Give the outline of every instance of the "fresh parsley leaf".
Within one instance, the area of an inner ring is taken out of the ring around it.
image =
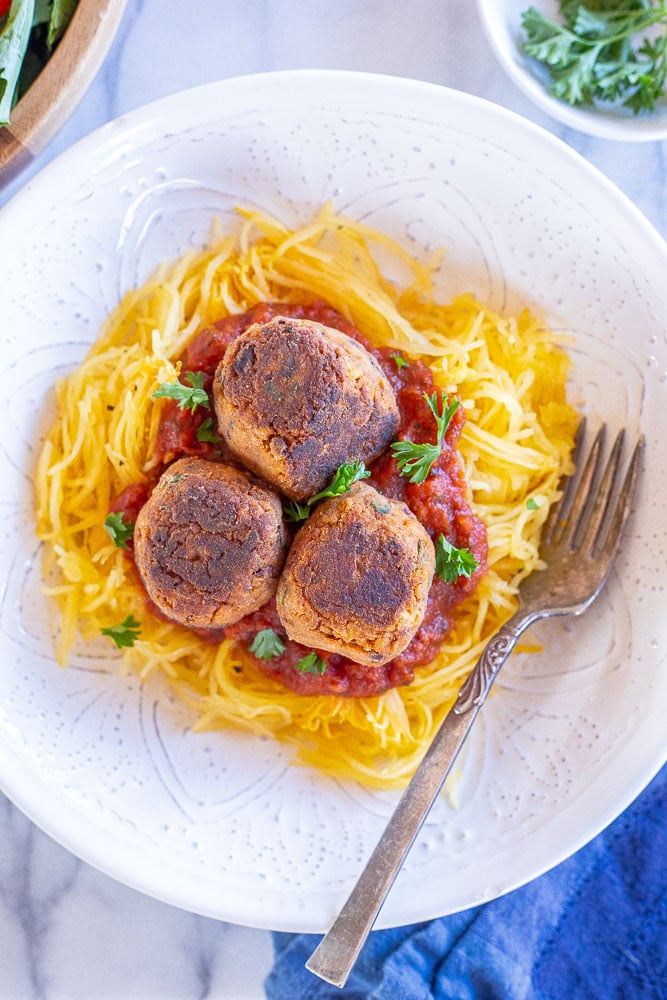
[[[446,404],[446,394],[443,390],[441,397],[442,415],[438,411],[437,394],[434,392],[429,398],[428,394],[424,393],[424,397],[436,421],[437,429],[437,442],[440,447],[444,440],[445,434],[453,417],[459,406],[459,401],[455,400],[450,404]]]
[[[540,505],[533,497],[529,497],[526,502],[526,506],[528,510],[534,511],[539,509]]]
[[[441,533],[435,545],[436,561],[436,573],[444,582],[453,583],[461,576],[470,577],[477,568],[479,564],[470,550],[466,548],[455,548]]]
[[[322,659],[314,652],[310,652],[295,664],[295,669],[302,673],[316,674],[320,675],[326,672],[327,666],[326,662]]]
[[[248,650],[258,658],[268,660],[280,655],[285,651],[286,645],[272,628],[266,628],[257,632]]]
[[[323,490],[312,497],[304,503],[291,500],[283,506],[285,519],[293,523],[305,520],[309,517],[313,505],[322,499],[341,495],[348,491],[353,483],[369,477],[371,473],[367,470],[363,461],[356,461],[351,463],[342,463],[338,468],[330,484]]]
[[[290,500],[283,505],[283,511],[285,518],[288,522],[299,522],[307,519],[310,514],[310,507],[308,503],[301,503],[294,500]]]
[[[437,443],[416,443],[406,440],[394,442],[391,446],[391,452],[397,463],[400,472],[408,478],[409,482],[422,483],[426,480],[434,463],[439,457],[446,432],[453,417],[459,406],[459,400],[454,400],[450,405],[446,401],[446,393],[442,390],[441,397],[442,414],[438,409],[437,392],[430,395],[424,392],[424,398],[436,421],[437,433]]]
[[[356,461],[351,463],[342,463],[338,468],[330,485],[309,499],[308,504],[311,506],[319,500],[325,498],[338,496],[348,491],[354,482],[370,477],[370,471],[367,470],[363,461]]]
[[[196,432],[197,441],[215,444],[220,444],[220,438],[218,434],[212,417],[207,417],[198,428]]]
[[[548,18],[532,7],[523,12],[522,21],[526,36],[524,51],[547,67],[551,80],[551,91],[556,97],[574,105],[621,101],[636,113],[642,110],[652,110],[657,100],[664,94],[667,77],[667,3],[650,0],[589,0],[585,4],[574,0],[561,0],[559,7],[564,23],[558,23]],[[655,37],[647,38],[644,33],[654,25],[665,29]]]
[[[119,624],[100,629],[102,634],[111,638],[119,649],[126,647],[132,647],[137,639],[140,635],[141,627],[141,623],[130,614]]]
[[[116,547],[128,549],[127,541],[133,536],[134,526],[133,522],[128,519],[123,511],[118,513],[110,513],[106,518],[104,522],[104,527],[109,534]]]
[[[184,385],[180,380],[170,383],[161,383],[153,394],[153,399],[164,398],[175,399],[180,409],[190,409],[192,413],[199,405],[210,408],[210,401],[208,395],[204,389],[204,373],[200,371],[196,372],[187,371],[184,376],[188,385]]]
[[[434,463],[439,457],[441,450],[440,446],[427,443],[417,444],[406,440],[392,443],[391,452],[396,461],[401,474],[407,476],[409,481],[417,484],[422,483],[426,480]]]
[[[573,48],[576,53],[577,38],[569,29],[554,22],[531,6],[522,15],[522,24],[529,40],[523,46],[526,53],[549,66],[567,66],[573,59]]]
[[[398,353],[393,353],[389,356],[394,362],[396,366],[399,370],[405,367],[409,367],[409,363]]]

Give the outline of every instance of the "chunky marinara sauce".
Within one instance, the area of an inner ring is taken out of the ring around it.
[[[451,624],[452,609],[474,591],[487,566],[486,528],[466,503],[466,482],[456,451],[464,421],[463,407],[458,408],[450,423],[441,452],[424,484],[412,484],[401,474],[389,450],[369,465],[372,485],[387,496],[405,502],[436,542],[441,533],[456,547],[470,549],[479,566],[469,578],[462,576],[453,584],[434,577],[423,622],[405,652],[383,666],[364,666],[332,652],[315,650],[328,666],[323,674],[302,673],[294,666],[311,650],[287,639],[273,599],[253,614],[222,630],[196,630],[205,639],[218,643],[223,637],[235,638],[248,648],[259,630],[272,627],[287,645],[283,654],[268,661],[253,657],[259,668],[295,692],[305,694],[332,694],[367,697],[413,681],[415,669],[433,660]],[[398,368],[388,349],[375,349],[354,326],[324,302],[299,305],[259,304],[245,314],[224,318],[197,334],[187,347],[182,360],[182,372],[204,372],[204,387],[210,395],[215,371],[228,345],[252,323],[265,322],[277,315],[310,320],[338,329],[357,340],[376,357],[396,392],[401,419],[398,436],[416,442],[435,443],[436,425],[423,396],[435,392],[431,369],[418,362]],[[180,409],[174,400],[165,402],[154,454],[155,482],[168,463],[186,455],[237,463],[223,442],[200,441],[196,433],[214,410],[199,406],[194,413]],[[134,484],[113,500],[110,510],[123,513],[133,522],[150,494],[152,485]],[[151,611],[164,617],[146,596]]]

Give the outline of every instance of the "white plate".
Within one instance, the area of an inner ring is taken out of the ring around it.
[[[429,818],[380,917],[380,927],[425,919],[479,903],[531,879],[575,851],[626,807],[660,767],[665,752],[667,480],[664,415],[667,410],[666,246],[637,210],[599,173],[545,132],[486,102],[426,84],[359,74],[294,72],[231,80],[162,100],[100,130],[56,160],[0,213],[0,265],[4,290],[0,339],[4,389],[0,454],[0,550],[7,573],[0,610],[4,667],[0,674],[0,776],[3,789],[39,826],[84,859],[134,887],[185,908],[240,923],[276,929],[322,931],[343,901],[391,810],[396,797],[338,783],[290,764],[290,752],[279,744],[236,734],[192,735],[187,711],[173,702],[161,683],[119,677],[106,643],[60,671],[51,660],[51,608],[40,595],[37,545],[33,535],[31,475],[51,384],[78,363],[108,310],[158,262],[203,241],[214,213],[229,220],[234,203],[257,204],[291,224],[305,219],[326,200],[394,236],[418,254],[444,244],[448,252],[440,276],[442,297],[470,289],[497,310],[514,311],[529,302],[557,327],[574,332],[575,391],[589,413],[646,433],[647,445],[640,508],[608,590],[588,615],[541,629],[544,654],[510,661],[463,754],[458,809],[441,799]]]
[[[501,65],[517,86],[540,108],[565,125],[598,137],[623,141],[655,141],[667,138],[667,97],[660,98],[653,111],[636,115],[630,110],[621,106],[611,109],[601,107],[573,106],[556,98],[550,92],[550,78],[547,70],[523,52],[522,45],[525,35],[522,25],[522,13],[531,5],[554,21],[561,21],[558,0],[477,0],[478,11],[487,37]]]

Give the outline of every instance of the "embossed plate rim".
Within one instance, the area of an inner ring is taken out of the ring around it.
[[[552,199],[563,197],[578,182],[595,194],[596,208],[612,208],[608,231],[630,233],[645,265],[645,274],[635,273],[637,295],[650,313],[665,305],[650,281],[667,263],[665,244],[631,203],[595,170],[551,136],[514,115],[479,99],[426,84],[367,75],[319,71],[296,71],[225,81],[157,102],[103,128],[68,152],[32,180],[0,214],[0,230],[19,232],[28,219],[39,237],[40,213],[56,212],[50,192],[60,186],[68,191],[61,218],[67,220],[74,182],[78,183],[79,218],[94,205],[97,171],[116,185],[106,191],[114,205],[121,196],[120,187],[129,177],[138,192],[162,144],[167,150],[196,141],[203,150],[212,150],[219,132],[226,141],[251,109],[264,109],[263,120],[270,125],[271,109],[281,109],[293,117],[299,96],[315,115],[328,108],[334,125],[345,120],[346,135],[352,137],[359,121],[368,143],[389,127],[394,140],[400,119],[404,134],[412,138],[418,128],[424,135],[439,128],[451,139],[450,161],[457,159],[456,138],[481,148],[480,156],[529,157],[550,181],[547,192]],[[252,870],[245,881],[231,870],[235,857],[224,868],[184,848],[181,857],[165,836],[153,845],[133,834],[127,817],[121,817],[126,829],[110,828],[103,814],[97,820],[54,784],[56,764],[37,748],[20,750],[16,732],[21,723],[4,702],[0,707],[7,729],[0,737],[0,770],[3,788],[32,819],[68,848],[100,869],[158,898],[207,915],[254,925],[290,930],[323,930],[344,898],[365,850],[369,850],[393,796],[377,796],[299,772],[300,802],[287,804],[282,815],[271,813],[262,831],[265,852],[277,833],[285,834],[278,870],[262,891]],[[465,807],[456,814],[441,802],[380,917],[380,926],[393,926],[469,906],[505,892],[563,859],[616,816],[651,778],[664,759],[665,746],[648,726],[642,747],[632,742],[632,761],[619,744],[615,757],[590,784],[585,825],[577,824],[578,800],[564,801],[562,811],[550,821],[545,845],[534,847],[543,826],[538,800],[536,818],[525,826],[522,854],[530,857],[529,867],[516,868],[516,847],[505,842],[499,855],[507,869],[488,873],[466,845]],[[472,763],[493,754],[495,772],[506,778],[512,770],[512,748],[496,744],[495,722],[508,710],[521,712],[524,727],[532,722],[526,706],[537,692],[551,691],[557,683],[537,671],[520,686],[520,670],[511,671],[506,674],[512,698],[491,699],[489,726],[481,724],[470,749]],[[353,150],[337,161],[343,192],[335,194],[336,180],[317,175],[322,189],[313,192],[311,180],[295,177],[293,186],[283,192],[286,211],[296,212],[294,189],[310,192],[312,204],[318,204],[327,193],[356,209],[360,204],[373,215],[375,200],[345,169]],[[351,848],[330,843],[331,854],[344,860],[335,878],[325,857],[319,878],[307,878],[309,853],[325,849],[318,841],[319,821],[330,822],[327,810],[330,796],[345,805]],[[446,858],[453,836],[462,837],[455,856],[464,861],[468,879],[454,899],[439,857]],[[46,683],[54,694],[72,684],[72,675],[63,675],[27,656],[27,662],[34,663],[36,684]],[[433,167],[446,209],[456,168],[444,160]],[[664,408],[664,391],[653,371],[639,379],[650,379],[652,410]],[[41,261],[29,258],[22,263],[6,260],[15,275],[23,266],[33,288]],[[79,758],[69,764],[60,760],[61,774],[73,783],[82,764]],[[417,176],[410,191],[411,212],[428,185]],[[594,666],[584,663],[576,683],[585,692]],[[97,288],[92,273],[94,258],[82,261],[88,290]],[[500,798],[493,800],[503,782],[490,790],[489,815],[504,806]],[[560,283],[567,288],[567,277],[549,274],[547,292]],[[605,615],[587,624],[604,636]],[[409,221],[421,232],[429,227],[412,214]],[[109,250],[110,230],[99,234],[101,246]],[[418,152],[404,151],[410,162],[422,165]],[[649,448],[651,464],[656,465],[657,446],[653,440]],[[536,266],[550,258],[543,244]],[[460,198],[459,230],[464,231],[463,202]],[[515,215],[515,230],[531,223]],[[28,483],[22,482],[16,498],[24,498]],[[620,300],[615,306],[621,315],[628,305]],[[297,150],[304,138],[290,138]],[[205,837],[201,819],[193,825]],[[271,868],[269,855],[262,862],[265,871]],[[556,180],[550,173],[555,162],[559,168]],[[259,173],[269,184],[266,164]],[[118,688],[123,685],[115,678],[107,687]],[[9,679],[15,666],[7,656]],[[507,288],[498,288],[499,299],[508,294]],[[77,323],[72,315],[73,336],[76,340]],[[537,774],[535,786],[549,778]],[[113,766],[112,754],[101,763]],[[471,776],[464,772],[463,791]],[[203,168],[198,184],[207,182]],[[635,713],[643,701],[634,699]],[[365,203],[356,196],[365,190]],[[145,688],[147,700],[155,693]],[[580,263],[585,274],[586,256]],[[571,732],[576,736],[576,717]]]

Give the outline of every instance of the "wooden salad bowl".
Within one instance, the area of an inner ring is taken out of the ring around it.
[[[127,0],[79,0],[79,4],[69,25],[53,54],[35,81],[14,108],[9,125],[0,128],[0,187],[10,182],[44,149],[72,114],[96,75],[118,30]]]

